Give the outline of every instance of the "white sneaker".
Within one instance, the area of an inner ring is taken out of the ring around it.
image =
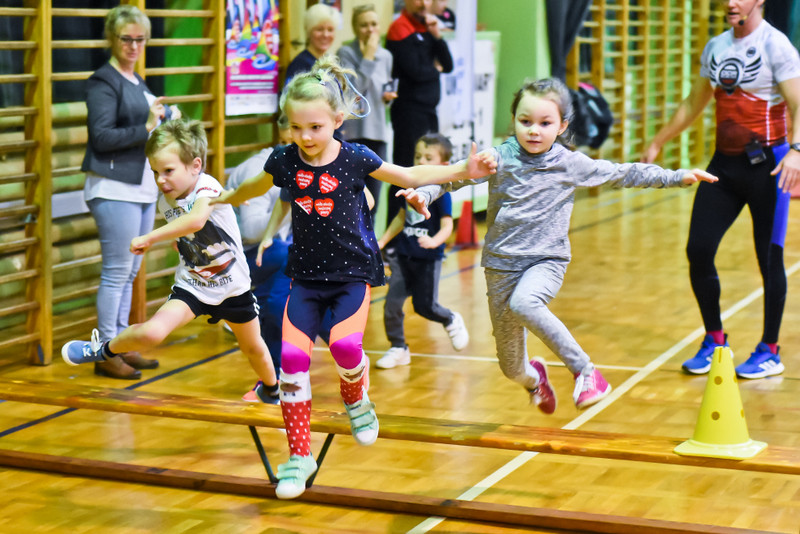
[[[408,347],[392,347],[375,363],[376,367],[383,369],[390,369],[400,365],[410,365],[410,352]]]
[[[462,350],[469,343],[469,335],[464,323],[462,316],[458,312],[453,312],[453,318],[452,323],[444,327],[451,339],[452,346],[456,350]]]
[[[370,401],[366,391],[363,391],[362,399],[352,404],[345,404],[346,411],[350,419],[351,428],[351,432],[357,443],[366,446],[373,444],[377,439],[379,431],[379,422],[376,415],[375,409],[375,404]]]
[[[297,497],[305,491],[306,487],[306,482],[317,469],[317,464],[311,455],[307,456],[291,455],[288,462],[278,465],[277,477],[279,481],[276,488],[276,496],[280,499],[292,499]]]

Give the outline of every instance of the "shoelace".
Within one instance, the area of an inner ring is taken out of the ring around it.
[[[594,388],[595,384],[594,372],[589,373],[591,374],[585,375],[581,372],[576,379],[576,384],[573,397],[575,401],[579,398],[581,394]]]
[[[90,354],[95,354],[102,348],[102,342],[100,341],[99,332],[97,329],[93,329],[91,336],[91,339],[89,345],[90,350]],[[83,352],[85,353],[85,348]],[[86,354],[88,356],[89,354]]]

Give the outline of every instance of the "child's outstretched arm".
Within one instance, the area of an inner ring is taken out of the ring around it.
[[[388,182],[403,188],[412,188],[430,184],[440,184],[450,182],[468,180],[475,180],[496,172],[497,163],[491,151],[484,151],[477,153],[476,144],[473,142],[470,155],[467,159],[452,165],[420,165],[408,168],[387,163],[383,163],[376,171],[370,174],[377,179]]]
[[[153,244],[163,241],[174,240],[201,230],[205,225],[211,213],[214,209],[208,197],[201,197],[196,200],[193,205],[191,211],[158,228],[157,228],[146,234],[137,237],[132,240],[130,246],[130,251],[135,254],[140,255],[145,253]]]
[[[404,208],[399,210],[396,216],[391,222],[381,237],[377,241],[379,248],[382,250],[386,245],[390,241],[401,232],[404,226],[406,213]]]
[[[226,203],[234,206],[238,206],[243,202],[249,199],[265,194],[273,185],[273,176],[263,171],[257,175],[247,179],[239,187],[234,190],[226,190],[219,196],[211,200],[211,205]]]
[[[279,227],[288,214],[290,209],[290,205],[288,201],[278,200],[273,210],[261,241],[258,247],[255,259],[256,265],[260,267],[262,263],[262,257],[264,250],[268,249],[272,244]]]
[[[703,170],[699,169],[693,169],[685,173],[682,180],[685,185],[690,185],[700,181],[713,182],[719,181],[717,177]]]

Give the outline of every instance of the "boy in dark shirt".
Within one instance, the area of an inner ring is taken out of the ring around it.
[[[446,239],[452,234],[453,226],[450,193],[445,193],[428,207],[432,216],[428,219],[413,210],[401,209],[377,244],[382,248],[397,235],[394,241],[396,257],[393,267],[384,309],[384,323],[387,336],[392,346],[376,364],[378,368],[387,369],[410,364],[410,352],[405,340],[403,325],[404,316],[403,307],[406,297],[411,296],[414,309],[419,315],[444,326],[456,351],[463,349],[470,339],[461,315],[443,307],[438,302],[438,287]],[[415,164],[448,165],[452,154],[452,145],[446,137],[438,133],[424,135],[416,144]]]

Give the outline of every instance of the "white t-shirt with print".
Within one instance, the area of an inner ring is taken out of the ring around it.
[[[229,204],[215,205],[204,227],[198,232],[177,239],[180,261],[175,276],[175,286],[190,292],[205,304],[216,305],[228,298],[242,294],[250,289],[250,274],[242,247],[241,237],[233,209]],[[163,194],[159,197],[158,208],[168,222],[190,212],[196,200],[203,197],[214,198],[220,195],[223,189],[219,182],[208,174],[203,173],[199,177],[192,191],[185,198],[170,202]]]

